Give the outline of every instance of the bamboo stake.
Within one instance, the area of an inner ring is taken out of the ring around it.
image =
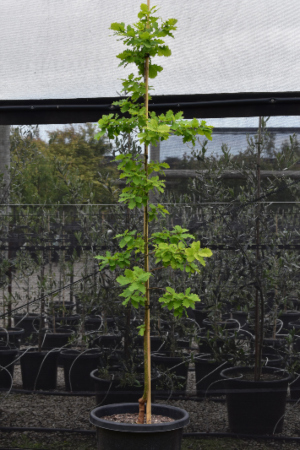
[[[146,420],[147,424],[151,424],[151,365],[150,320],[150,300],[149,279],[145,284],[146,289],[145,302],[145,322],[144,345],[144,381],[145,385],[143,397],[139,401],[139,414],[138,423],[140,424],[144,423],[145,402],[147,402]],[[147,273],[149,270],[149,260],[148,237],[148,198],[147,203],[144,209],[144,228],[143,232],[144,238],[144,249],[145,254],[144,265],[144,269]],[[149,82],[149,56],[147,56],[145,60],[144,78],[145,88],[145,96],[144,100],[145,106],[145,114],[147,120],[148,118],[148,108],[149,98],[148,94]],[[145,145],[144,150],[144,167],[147,179],[148,177],[148,145]],[[150,9],[150,0],[147,0],[148,9]]]
[[[146,305],[145,314],[147,317],[147,337],[146,335],[147,343],[147,385],[148,389],[147,396],[147,414],[146,419],[147,423],[151,424],[151,353],[150,330],[150,300],[149,279],[146,283]],[[148,272],[149,270],[149,260],[148,237],[148,199],[147,204],[144,211],[145,217],[144,224],[145,230],[145,271]],[[148,120],[148,108],[149,100],[148,96],[149,82],[149,55],[145,62],[145,84],[146,90],[145,99],[146,117]],[[145,145],[145,166],[146,176],[148,179],[148,146]],[[147,0],[148,9],[150,9],[150,0]]]

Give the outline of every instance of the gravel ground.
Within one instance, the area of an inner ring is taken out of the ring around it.
[[[13,393],[2,395],[0,399],[0,415],[2,427],[38,427],[95,430],[89,422],[89,411],[95,407],[95,397],[63,396],[54,396],[35,394],[26,394]],[[22,448],[75,450],[88,450],[96,447],[94,434],[88,435],[69,433],[58,433],[18,432],[0,432],[0,448]],[[203,401],[197,402],[190,400],[184,400],[158,401],[185,408],[190,414],[190,424],[183,432],[229,432],[225,402],[208,398]],[[265,449],[269,448],[280,449],[294,449],[299,448],[299,443],[292,442],[266,441],[246,441],[224,438],[220,439],[183,440],[183,449],[202,450],[217,448],[234,449],[250,448]],[[288,402],[283,435],[300,437],[300,405]],[[15,366],[14,388],[21,388],[20,366]],[[63,370],[58,368],[58,388],[64,391]],[[188,386],[190,392],[194,387],[194,373],[190,371]]]

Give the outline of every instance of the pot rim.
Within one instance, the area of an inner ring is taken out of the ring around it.
[[[117,378],[111,379],[107,379],[101,378],[95,374],[97,373],[99,369],[97,369],[99,368],[95,369],[91,372],[90,373],[90,378],[91,378],[95,381],[105,381],[109,383],[112,381],[119,381],[121,380]],[[151,376],[151,381],[155,381],[159,379],[162,376],[158,373],[152,373]],[[140,375],[143,375],[143,373],[140,373]],[[122,371],[123,373],[123,370],[120,370],[120,372]],[[156,376],[153,376],[154,375]]]
[[[19,354],[19,349],[15,348],[12,348],[8,346],[6,347],[1,347],[0,345],[0,354],[8,356],[9,355],[13,355],[15,356]]]
[[[162,361],[166,359],[169,361],[173,360],[180,361],[184,361],[190,359],[190,355],[191,354],[182,352],[179,349],[178,353],[181,353],[181,355],[175,356],[168,356],[163,353],[159,352],[155,352],[151,353],[151,359],[155,359],[158,361]]]
[[[4,336],[8,334],[9,335],[13,335],[22,334],[24,333],[24,329],[20,327],[9,327],[7,328],[1,328],[0,331],[0,335],[4,335]]]
[[[102,419],[101,416],[112,415],[116,409],[120,413],[138,413],[139,409],[138,402],[134,403],[129,403],[113,404],[99,407],[92,410],[90,414],[90,422],[97,427],[120,432],[140,433],[165,432],[180,429],[189,424],[189,413],[186,411],[180,408],[167,405],[157,404],[152,404],[152,413],[155,414],[165,415],[169,417],[174,418],[174,422],[169,422],[157,424],[147,424],[143,425],[137,424],[120,423]],[[178,415],[182,416],[178,419]]]
[[[254,385],[255,383],[264,385],[278,383],[287,382],[289,383],[292,379],[292,375],[285,370],[274,367],[270,367],[266,366],[262,367],[262,373],[273,373],[274,371],[283,375],[283,377],[277,380],[261,380],[257,381],[251,380],[247,380],[239,378],[233,378],[229,376],[229,372],[250,372],[254,373],[254,368],[248,366],[242,367],[244,366],[234,366],[236,367],[227,368],[221,371],[220,376],[226,380],[231,380],[243,384],[249,384],[249,383]]]
[[[60,356],[64,358],[69,358],[78,357],[79,360],[82,357],[90,357],[88,358],[94,357],[98,357],[102,355],[102,351],[97,348],[91,348],[84,352],[80,352],[80,350],[74,349],[65,349],[60,351]]]

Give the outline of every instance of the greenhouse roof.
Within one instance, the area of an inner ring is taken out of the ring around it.
[[[172,56],[163,60],[164,71],[152,82],[158,103],[189,102],[205,102],[218,101],[218,105],[212,105],[215,112],[222,102],[226,101],[227,114],[223,110],[207,116],[240,115],[241,101],[262,99],[272,108],[266,112],[277,114],[274,104],[278,105],[278,98],[289,98],[288,102],[281,101],[281,113],[286,102],[291,106],[283,113],[298,115],[300,92],[299,84],[300,54],[299,24],[300,20],[300,3],[295,0],[280,1],[276,0],[196,0],[185,2],[178,0],[152,0],[151,4],[159,7],[159,14],[165,19],[173,17],[178,19],[178,28],[175,34],[175,39],[168,42],[172,50]],[[89,105],[109,105],[111,98],[118,96],[121,90],[121,79],[131,72],[132,68],[119,68],[116,56],[124,47],[108,28],[112,22],[122,21],[128,24],[136,21],[141,0],[111,0],[107,2],[99,0],[0,0],[0,43],[0,107],[33,106],[60,105],[78,106],[78,111]],[[4,123],[8,108],[0,113],[0,123]],[[257,115],[260,106],[254,110],[248,109],[247,115]]]

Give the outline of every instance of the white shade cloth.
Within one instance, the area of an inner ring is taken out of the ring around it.
[[[160,7],[159,14],[165,19],[173,17],[178,19],[178,29],[175,33],[175,40],[167,40],[173,52],[171,58],[159,58],[165,70],[152,82],[156,95],[271,92],[299,91],[300,39],[300,2],[296,0],[202,0],[153,0],[152,4]],[[110,23],[123,21],[127,24],[136,22],[141,0],[0,0],[0,100],[91,98],[117,96],[121,89],[121,79],[134,69],[118,68],[119,60],[114,56],[124,48],[109,29]]]

